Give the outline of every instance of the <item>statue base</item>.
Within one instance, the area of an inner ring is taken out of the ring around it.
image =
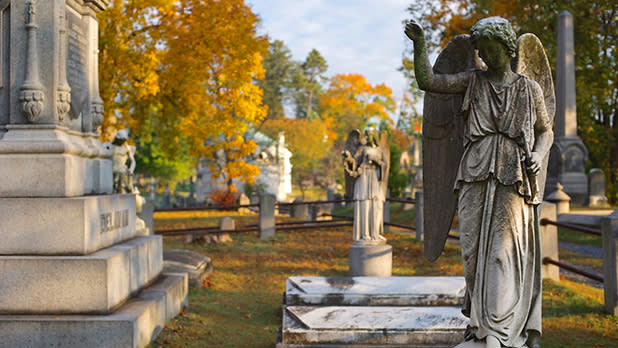
[[[349,272],[350,276],[374,276],[387,277],[392,275],[392,247],[384,242],[371,242],[355,241],[349,248]]]

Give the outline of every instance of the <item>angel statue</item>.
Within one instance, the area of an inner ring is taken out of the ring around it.
[[[346,179],[346,198],[352,198],[354,202],[353,238],[355,243],[385,243],[386,239],[383,236],[383,207],[387,189],[390,152],[386,132],[379,135],[378,131],[370,127],[365,130],[364,135],[357,129],[350,132],[348,136],[343,154],[344,168]]]
[[[405,33],[414,43],[415,74],[419,87],[425,91],[423,127],[425,213],[424,217],[425,255],[433,262],[441,253],[456,210],[458,214],[461,247],[467,288],[462,313],[470,318],[464,342],[456,347],[537,347],[541,332],[541,264],[538,210],[543,195],[549,150],[553,140],[552,126],[555,107],[555,100],[549,64],[540,41],[532,34],[523,34],[518,40],[509,22],[499,16],[479,20],[471,29],[471,35],[461,35],[452,39],[438,57],[432,70],[427,57],[423,28],[413,20],[406,24]],[[486,69],[482,70],[478,57],[485,63]]]

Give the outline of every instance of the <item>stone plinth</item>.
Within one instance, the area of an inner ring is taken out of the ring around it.
[[[135,236],[135,195],[131,194],[87,196],[69,198],[0,198],[0,237],[2,241],[0,245],[0,255],[84,255],[112,245],[131,238]]]
[[[392,248],[390,245],[383,243],[379,244],[356,242],[349,247],[349,270],[350,276],[371,276],[386,277],[392,275]]]
[[[160,236],[144,236],[128,241],[86,256],[0,256],[0,313],[13,314],[108,313],[128,299],[132,294],[155,279],[162,271],[162,240]]]
[[[145,347],[162,329],[166,321],[174,317],[187,303],[188,286],[186,274],[179,274],[171,273],[165,274],[150,286],[146,288],[136,297],[131,299],[111,314],[101,315],[0,315],[0,348],[46,348],[69,347],[92,348],[132,348]]]
[[[358,306],[457,306],[462,304],[465,290],[465,281],[463,277],[289,277],[286,284],[285,301],[286,305]]]
[[[370,347],[377,345],[403,345],[415,347],[428,347],[453,346],[462,340],[464,330],[468,322],[457,307],[385,307],[327,306],[323,307],[309,306],[288,306],[283,310],[282,343],[277,344],[277,348],[301,346],[306,347],[319,347],[319,344],[349,347],[363,346]]]

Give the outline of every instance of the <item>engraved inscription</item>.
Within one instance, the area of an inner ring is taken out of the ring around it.
[[[101,232],[107,232],[118,229],[123,228],[128,226],[129,222],[129,209],[119,211],[115,211],[111,213],[104,213],[100,215]]]
[[[80,18],[75,14],[69,12],[67,16],[69,20],[68,31],[68,55],[66,65],[67,80],[71,89],[71,111],[75,113],[74,118],[78,117],[85,110],[87,91],[87,76],[86,72],[87,52],[87,39]]]

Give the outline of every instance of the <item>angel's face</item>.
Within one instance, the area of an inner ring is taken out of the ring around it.
[[[476,45],[477,45],[479,57],[481,58],[490,69],[495,68],[501,68],[510,64],[511,56],[510,56],[507,48],[504,44],[497,40],[484,37],[480,37],[482,38],[477,39]]]

